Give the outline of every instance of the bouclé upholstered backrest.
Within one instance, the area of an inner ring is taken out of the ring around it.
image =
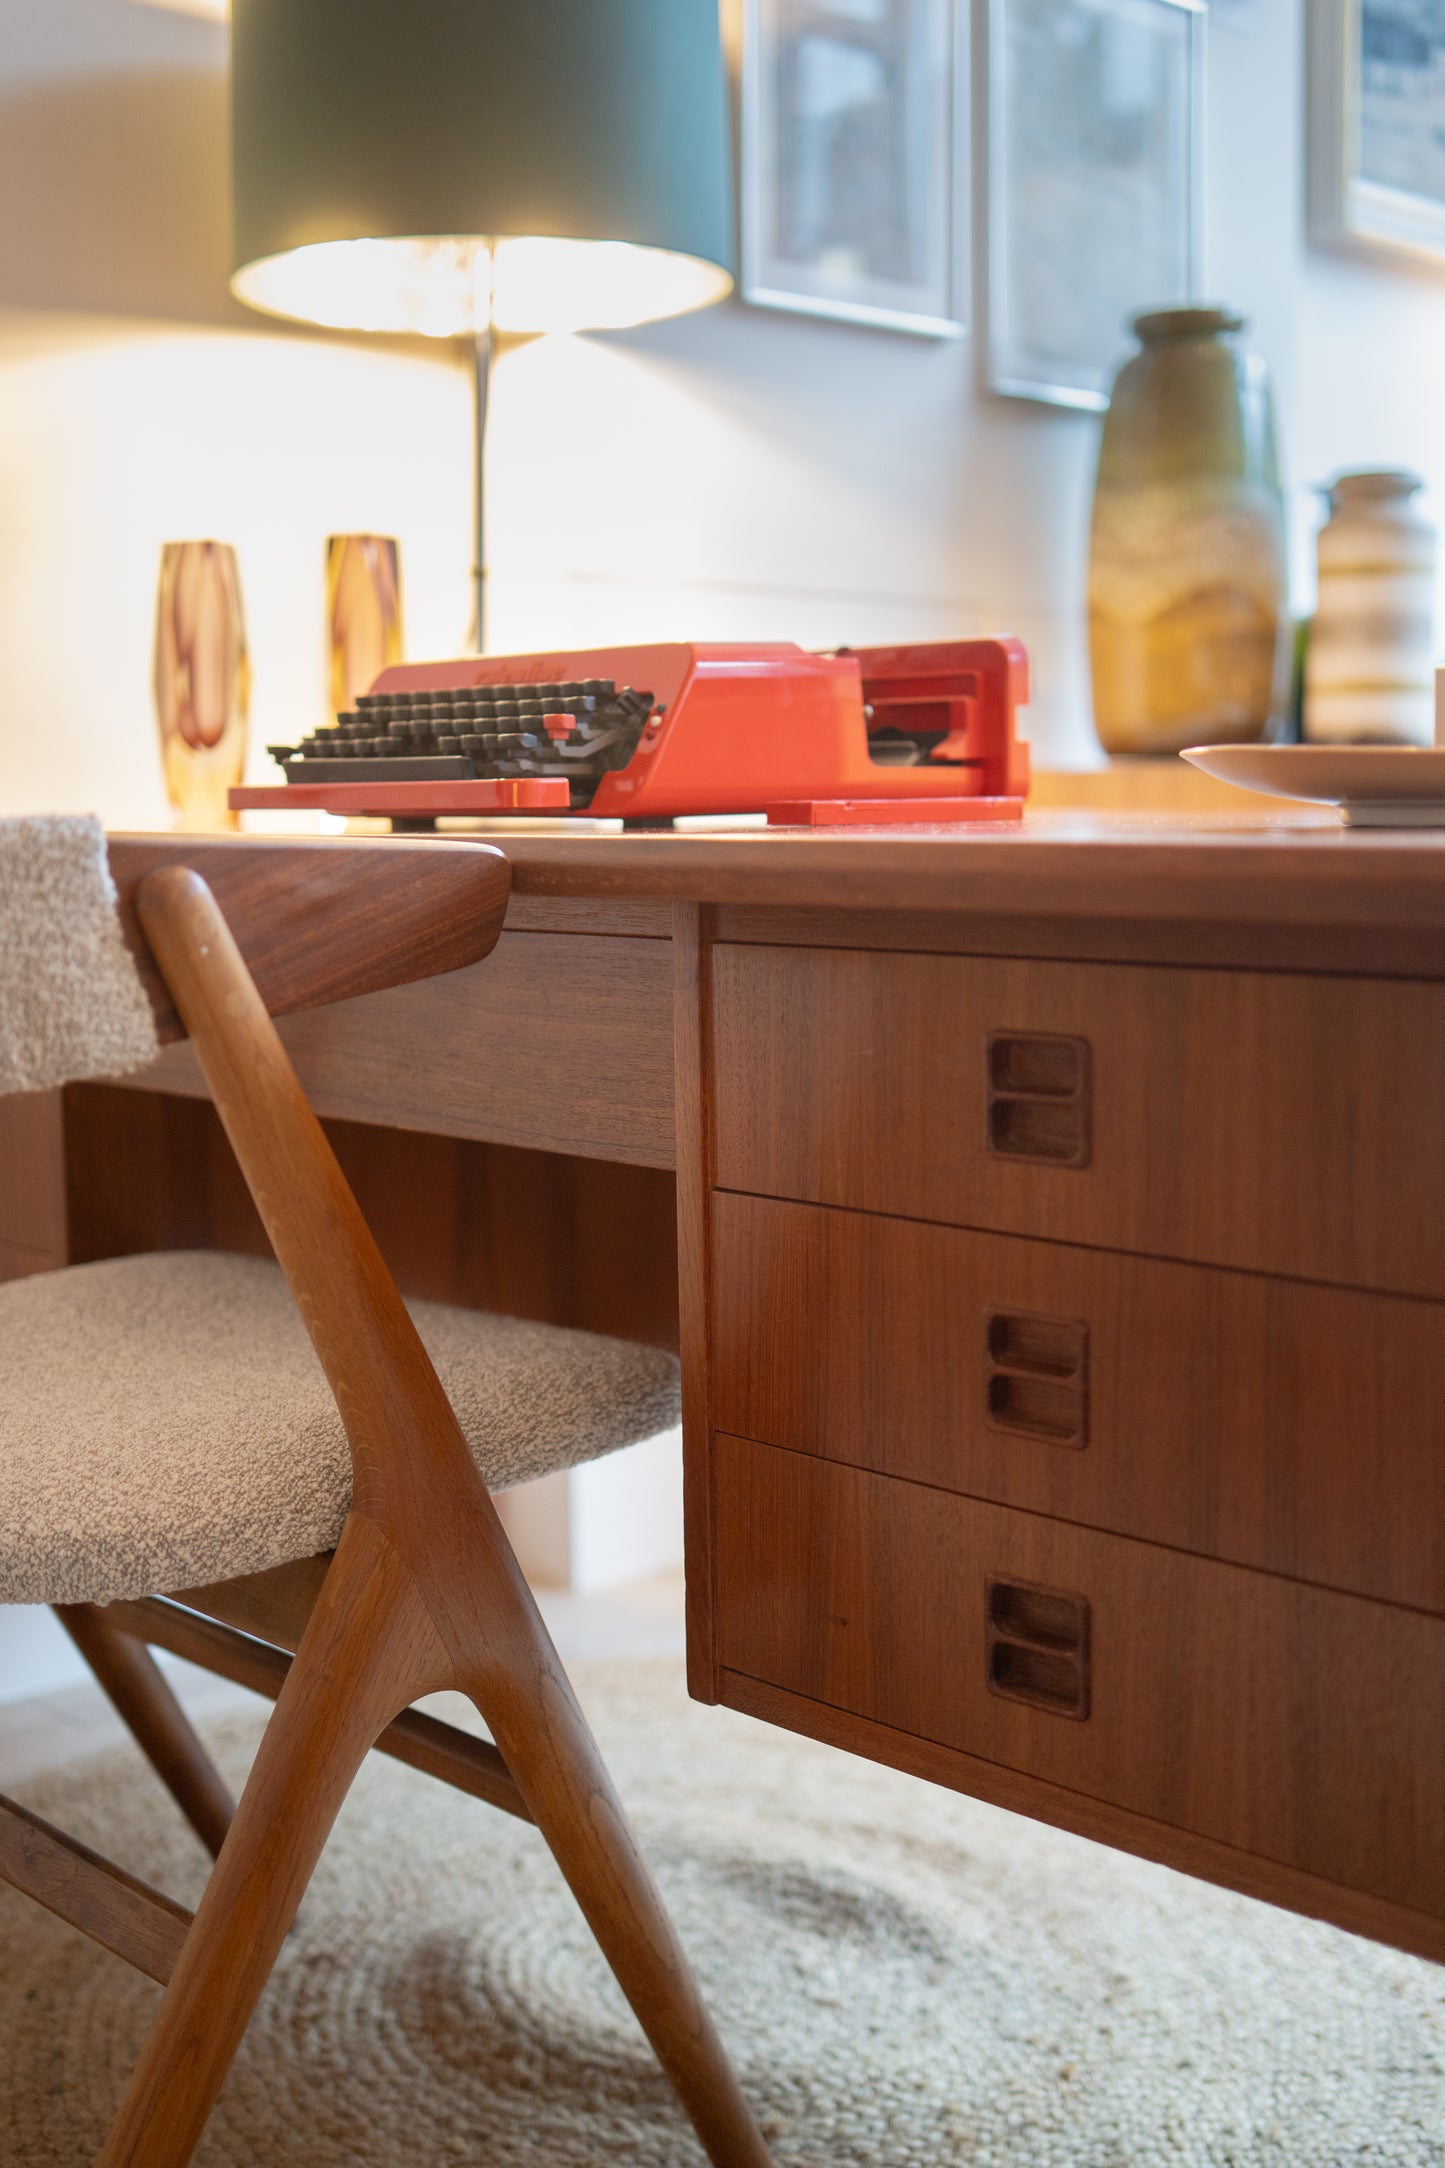
[[[90,816],[54,815],[0,820],[0,1095],[45,1089],[77,1079],[123,1074],[148,1064],[159,1050],[152,1006],[122,934],[101,822]]]

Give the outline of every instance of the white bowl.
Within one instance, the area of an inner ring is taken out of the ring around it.
[[[1445,827],[1445,747],[1359,746],[1247,744],[1202,746],[1184,750],[1182,757],[1206,773],[1248,791],[1338,808],[1346,824],[1370,827]]]

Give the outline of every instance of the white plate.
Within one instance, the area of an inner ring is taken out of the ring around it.
[[[1186,750],[1181,757],[1208,774],[1246,790],[1338,808],[1345,823],[1376,827],[1445,826],[1445,747],[1290,745],[1204,745]]]

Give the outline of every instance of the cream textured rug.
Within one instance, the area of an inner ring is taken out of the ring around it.
[[[581,1668],[578,1682],[782,2168],[1153,2168],[1164,2163],[1213,2168],[1423,2168],[1445,2162],[1445,1972],[687,1701],[670,1663]],[[197,2156],[198,2168],[582,2168],[585,2163],[697,2168],[700,2153],[534,1831],[373,1756],[353,1794]],[[7,1891],[0,1902],[0,2161],[32,2168],[81,2168],[91,2160],[156,1998],[150,1985]],[[148,1773],[130,1756],[110,1756],[28,1788],[26,1801],[189,1900],[202,1876],[199,1851]],[[211,1732],[222,1762],[239,1776],[258,1726],[237,1718]]]

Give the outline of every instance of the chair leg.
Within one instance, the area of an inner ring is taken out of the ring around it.
[[[353,1777],[380,1730],[413,1700],[449,1681],[449,1666],[411,1579],[385,1538],[371,1523],[352,1517],[263,1740],[222,1850],[96,2168],[186,2168]]]
[[[435,1614],[469,1696],[478,1708],[595,1936],[715,2168],[769,2168],[772,2161],[559,1657],[491,1507],[471,1521],[468,1570],[458,1577],[453,1553],[452,1587],[467,1590],[465,1608],[451,1601]]]
[[[218,1856],[234,1814],[234,1803],[161,1670],[146,1647],[111,1624],[98,1607],[87,1604],[57,1604],[54,1611],[154,1769],[212,1856]]]

